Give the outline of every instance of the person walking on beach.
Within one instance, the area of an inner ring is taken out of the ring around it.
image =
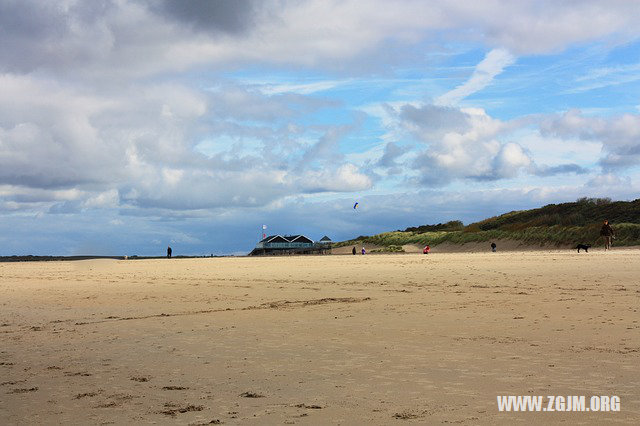
[[[605,251],[610,249],[611,248],[612,240],[615,236],[615,232],[611,226],[610,227],[609,222],[608,220],[604,220],[603,224],[600,231],[600,235],[604,238],[605,246]]]
[[[496,252],[497,244],[496,246],[495,242],[492,242],[490,246],[491,246],[491,248],[492,252]]]
[[[363,246],[361,251],[362,255],[365,255],[366,253],[365,247]]]
[[[352,250],[352,254],[355,255],[356,255],[356,247],[354,246]]]
[[[172,256],[172,250],[170,246],[168,246],[167,249],[167,257],[169,260]]]

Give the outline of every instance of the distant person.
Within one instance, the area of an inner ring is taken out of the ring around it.
[[[354,246],[352,250],[352,254],[355,255],[356,255],[357,251],[356,252],[356,247]]]
[[[423,254],[429,254],[430,252],[430,246],[428,245],[426,245],[423,250]]]
[[[362,255],[365,255],[366,253],[365,247],[363,246],[361,251]]]
[[[600,231],[600,235],[604,237],[605,249],[605,251],[611,249],[612,239],[616,237],[615,236],[615,232],[611,226],[610,227],[609,222],[608,220],[604,220],[603,224]]]
[[[495,242],[492,242],[490,246],[491,246],[491,248],[492,252],[496,252],[497,244],[496,246]]]
[[[167,257],[169,260],[172,256],[172,249],[169,245],[167,248]]]

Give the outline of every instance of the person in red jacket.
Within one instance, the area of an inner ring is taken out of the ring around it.
[[[430,250],[430,246],[428,245],[426,245],[423,250],[423,254],[429,254]]]

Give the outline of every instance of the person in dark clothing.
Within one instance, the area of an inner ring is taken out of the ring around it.
[[[171,258],[172,256],[172,250],[170,246],[168,246],[167,251],[167,258]]]
[[[354,246],[352,250],[352,254],[355,255],[356,255],[357,251],[356,252],[356,247]]]
[[[600,231],[600,235],[604,238],[605,244],[605,251],[610,249],[611,247],[612,240],[615,236],[615,232],[611,226],[609,224],[608,220],[604,220],[604,222],[602,226]]]
[[[490,246],[491,246],[492,252],[496,252],[497,245],[493,242],[492,242]]]

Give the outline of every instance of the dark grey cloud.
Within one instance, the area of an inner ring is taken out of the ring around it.
[[[65,34],[68,30],[68,26],[63,19],[64,13],[61,7],[55,2],[43,2],[24,0],[3,0],[0,4],[0,35],[6,48],[12,40],[15,41],[22,39],[44,39],[52,37],[59,37]]]
[[[64,5],[58,2],[43,2],[35,0],[2,0],[0,4],[0,70],[12,72],[28,72],[43,68],[64,68],[70,63],[80,63],[99,59],[102,44],[110,44],[113,40],[111,31],[102,24],[103,18],[117,7],[109,0],[100,0],[88,2],[73,2],[68,5]]]
[[[251,29],[255,23],[257,10],[263,2],[256,0],[189,0],[185,1],[165,0],[143,0],[149,9],[169,20],[176,20],[191,25],[196,29],[212,32],[220,32],[232,34],[237,34],[245,32]]]
[[[640,155],[633,155],[614,153],[609,153],[599,160],[598,163],[604,170],[609,172],[613,170],[636,166],[636,165],[640,164]]]

